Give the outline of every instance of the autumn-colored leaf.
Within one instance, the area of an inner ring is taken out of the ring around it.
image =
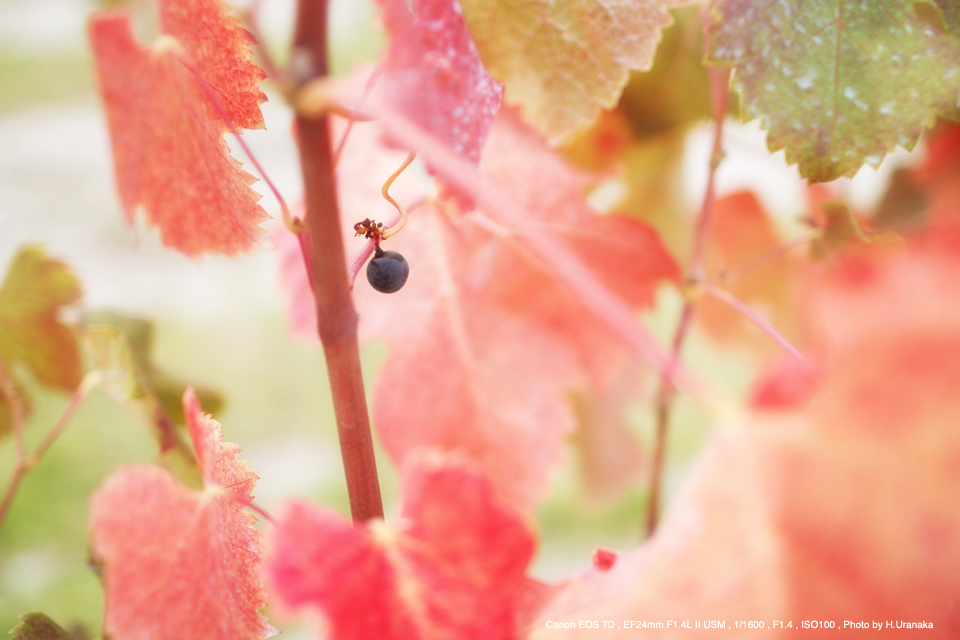
[[[658,45],[652,67],[647,71],[633,71],[620,99],[619,106],[640,138],[646,138],[685,128],[699,121],[709,119],[712,115],[710,89],[707,70],[703,64],[704,48],[700,6],[677,8],[671,12],[677,24],[663,31],[663,39]]]
[[[716,278],[724,288],[737,298],[764,311],[770,321],[781,333],[792,334],[795,312],[792,304],[799,274],[794,256],[787,252],[777,253],[784,245],[767,213],[754,192],[742,191],[722,197],[716,202],[706,263],[711,278]],[[698,300],[696,320],[716,340],[750,344],[762,349],[770,349],[773,345],[769,339],[758,331],[734,309],[708,295]],[[750,268],[751,261],[760,261],[755,268]],[[736,269],[745,266],[749,269],[741,272]]]
[[[622,346],[576,297],[508,231],[481,214],[460,217],[448,202],[447,209],[423,206],[412,212],[407,228],[388,242],[411,262],[411,277],[402,291],[385,298],[360,284],[357,299],[364,337],[386,337],[389,352],[374,395],[375,424],[382,440],[395,459],[402,460],[423,446],[457,451],[476,462],[495,482],[502,498],[527,508],[545,488],[549,472],[559,460],[565,439],[575,426],[567,392],[587,385],[604,394],[626,357]],[[582,194],[590,178],[568,167],[544,146],[541,139],[507,115],[494,124],[483,165],[489,176],[506,186],[527,208],[530,222],[573,252],[581,262],[635,309],[651,305],[656,283],[677,279],[679,270],[649,226],[624,216],[597,216],[586,207]]]
[[[915,170],[901,167],[893,171],[885,192],[874,213],[872,221],[879,230],[889,230],[894,232],[915,230],[924,226],[928,222],[929,214],[928,206],[930,197],[926,190],[920,188]]]
[[[685,0],[626,0],[614,3],[573,0],[550,2],[543,0],[525,0],[507,3],[490,0],[461,0],[463,12],[481,58],[491,74],[506,85],[506,102],[522,105],[526,119],[555,142],[561,141],[593,121],[602,109],[609,109],[615,106],[626,83],[631,69],[646,70],[652,65],[661,30],[672,23],[668,8],[690,3]]]
[[[937,31],[913,12],[913,3],[900,0],[807,2],[797,1],[757,3],[746,0],[720,0],[713,4],[709,61],[736,67],[733,85],[741,91],[743,119],[761,118],[769,131],[768,146],[772,152],[784,148],[788,162],[799,164],[801,174],[812,182],[829,181],[842,176],[852,176],[865,162],[875,166],[897,145],[913,150],[923,128],[933,124],[936,114],[956,118],[960,78],[954,66],[960,53],[960,40]]]
[[[330,640],[413,640],[430,638],[507,640],[516,637],[516,622],[524,617],[531,582],[524,574],[534,552],[534,538],[522,517],[496,502],[491,486],[484,477],[457,464],[427,458],[414,463],[405,475],[401,518],[390,524],[377,521],[358,526],[327,510],[302,503],[290,504],[273,534],[267,570],[276,598],[288,608],[323,612],[330,625]]]
[[[460,452],[493,478],[500,497],[526,509],[541,494],[575,424],[568,393],[580,388],[604,394],[629,358],[621,344],[566,286],[507,230],[480,213],[463,215],[455,202],[414,208],[404,231],[386,241],[385,248],[399,251],[411,265],[411,276],[402,291],[386,296],[375,292],[360,278],[354,288],[362,339],[386,338],[389,353],[373,394],[375,426],[387,450],[399,463],[423,446]],[[620,215],[598,216],[586,206],[583,194],[592,177],[569,166],[510,113],[502,113],[488,139],[483,165],[487,175],[510,188],[542,232],[575,253],[578,260],[635,309],[651,305],[657,283],[679,279],[679,269],[648,225]],[[312,300],[297,246],[288,240],[285,253],[285,285],[293,291],[292,315],[303,329],[315,328]],[[375,138],[370,146],[348,143],[340,167],[354,167],[352,177],[340,174],[344,193],[376,192],[377,182],[370,178]]]
[[[193,492],[176,483],[166,471],[152,467],[127,468],[116,473],[97,491],[92,502],[92,555],[102,566],[105,600],[104,632],[117,640],[136,638],[261,639],[274,633],[264,617],[256,612],[267,603],[261,582],[262,536],[252,526],[256,519],[242,510],[251,499],[257,478],[238,457],[239,447],[222,441],[219,423],[201,413],[196,397],[189,389],[184,395],[184,409],[204,483],[203,492]]]
[[[638,398],[639,366],[625,366],[608,388],[600,392],[585,388],[572,393],[571,400],[577,422],[577,427],[572,442],[578,453],[578,468],[585,495],[588,500],[596,502],[617,496],[626,488],[634,485],[645,471],[645,457],[637,437],[632,431],[627,421],[627,407]]]
[[[955,225],[960,219],[960,147],[960,125],[944,123],[933,132],[928,141],[928,151],[926,159],[916,171],[916,181],[927,195],[930,221],[936,224],[948,224]]]
[[[384,25],[390,37],[390,45],[382,63],[386,97],[402,113],[447,143],[454,152],[478,163],[483,145],[502,100],[503,87],[489,76],[476,52],[457,0],[380,0]]]
[[[0,356],[7,365],[23,363],[41,383],[71,393],[79,383],[82,374],[78,342],[72,331],[59,320],[58,314],[61,307],[77,302],[81,295],[80,285],[68,266],[61,262],[47,257],[39,246],[26,246],[14,257],[0,291]]]
[[[159,227],[164,244],[194,257],[206,252],[233,254],[252,248],[261,234],[257,224],[267,217],[256,201],[261,197],[249,187],[256,180],[230,156],[222,134],[231,129],[262,128],[264,124],[259,106],[266,98],[256,85],[266,74],[250,60],[249,34],[238,26],[221,0],[163,0],[159,2],[160,35],[149,49],[137,43],[129,16],[115,12],[98,13],[91,19],[89,29],[102,96],[107,112],[119,192],[129,222],[138,208],[144,209],[149,225]],[[212,100],[215,95],[229,123]]]
[[[761,413],[745,418],[747,425],[718,431],[704,453],[685,492],[679,496],[653,539],[637,551],[621,555],[611,570],[575,581],[544,610],[531,638],[592,638],[591,632],[544,627],[544,620],[726,620],[726,634],[735,620],[766,620],[766,628],[751,632],[759,637],[793,636],[800,620],[931,622],[934,637],[953,637],[958,619],[953,603],[960,588],[960,576],[952,569],[960,560],[960,514],[954,504],[960,485],[960,436],[955,427],[960,416],[960,324],[959,237],[955,232],[912,239],[906,252],[862,254],[817,274],[805,292],[803,308],[805,326],[824,358],[815,401],[793,412]],[[635,638],[637,630],[624,627],[607,634],[613,638]],[[791,629],[769,628],[772,620],[793,621]]]
[[[73,636],[45,614],[35,611],[20,616],[22,622],[10,631],[10,640],[74,640]]]

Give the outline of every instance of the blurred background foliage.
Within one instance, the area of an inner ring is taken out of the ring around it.
[[[162,248],[156,234],[137,221],[132,231],[124,223],[115,195],[109,146],[85,40],[85,17],[92,11],[119,3],[78,0],[0,0],[0,274],[23,243],[39,243],[76,272],[85,293],[82,302],[62,315],[72,325],[103,322],[121,326],[166,410],[173,416],[186,383],[204,389],[203,406],[224,424],[224,438],[240,445],[252,469],[261,476],[256,501],[268,510],[283,499],[300,496],[349,511],[322,354],[316,342],[290,337],[273,244],[239,259],[207,258],[198,263]],[[97,636],[103,602],[98,579],[87,563],[87,513],[89,496],[118,466],[156,462],[158,444],[148,420],[96,389],[88,396],[71,425],[24,482],[0,534],[0,635],[15,625],[19,614],[40,609],[81,638]],[[563,150],[572,162],[600,174],[591,200],[598,209],[622,211],[653,223],[682,262],[689,250],[692,219],[703,194],[709,145],[709,92],[701,61],[703,42],[696,8],[675,11],[679,24],[666,30],[653,71],[633,76],[620,106]],[[632,548],[640,541],[647,495],[642,481],[603,499],[588,499],[573,450],[535,514],[542,541],[533,574],[551,580],[586,568],[594,547]],[[785,232],[795,231],[805,208],[804,189],[795,171],[766,153],[758,128],[732,126],[727,148],[730,158],[717,175],[721,193],[752,185]],[[383,43],[373,0],[332,0],[333,71],[343,74],[359,61],[374,61]],[[295,149],[289,135],[290,115],[268,81],[267,131],[247,133],[249,143],[287,198],[295,201],[301,189]],[[753,352],[718,346],[696,331],[685,349],[685,359],[733,399],[743,397],[759,357]],[[708,434],[708,415],[683,398],[675,410],[668,451],[667,495],[674,490]],[[28,448],[38,442],[67,406],[68,395],[43,388],[26,370],[14,371],[32,400],[25,431]],[[266,46],[282,64],[287,47],[294,0],[263,1],[261,24]],[[665,344],[673,329],[681,302],[679,292],[665,288],[646,322]],[[653,427],[650,403],[642,397],[627,406],[627,421],[635,438],[649,451]],[[893,166],[851,183],[851,193],[872,207]],[[364,346],[361,356],[370,394],[385,352],[381,343]],[[152,4],[146,0],[123,2],[134,14],[142,37],[150,38]],[[388,510],[396,502],[396,472],[382,454],[380,468]],[[0,436],[0,486],[5,486],[14,461],[10,434]],[[261,204],[274,216],[280,208],[267,194]]]

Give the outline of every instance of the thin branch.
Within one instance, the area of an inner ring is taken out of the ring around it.
[[[734,309],[767,335],[783,349],[803,364],[809,367],[810,363],[799,350],[795,347],[766,320],[747,304],[737,298],[727,291],[708,283],[704,287],[704,293]]]
[[[307,269],[311,272],[318,322],[318,330],[326,359],[352,516],[358,522],[384,516],[360,364],[357,334],[357,315],[353,305],[347,271],[332,159],[329,122],[326,114],[313,118],[298,114],[297,121],[300,145],[301,164],[305,188],[305,232],[301,237],[301,245],[309,258]],[[321,78],[327,75],[327,2],[323,0],[299,0],[291,59],[299,60],[310,72],[311,77]]]
[[[11,478],[0,503],[0,527],[1,527],[21,481],[26,472],[25,460],[26,460],[23,436],[23,407],[18,391],[13,383],[12,378],[3,361],[0,359],[0,391],[10,408],[11,418],[11,424],[15,445],[15,455],[14,468]]]
[[[100,372],[91,372],[84,377],[71,399],[67,407],[62,415],[29,456],[27,460],[28,469],[34,467],[67,427],[87,395],[101,380]]]
[[[659,516],[667,434],[673,403],[677,390],[672,374],[675,367],[679,365],[682,349],[692,323],[696,296],[687,294],[672,342],[672,347],[666,371],[669,375],[661,376],[656,397],[656,423],[654,447],[651,469],[650,494],[647,507],[646,528],[647,535],[651,536],[656,528]],[[708,180],[703,202],[697,220],[695,239],[687,274],[688,287],[695,288],[704,282],[704,261],[716,202],[715,185],[716,171],[723,158],[722,141],[723,126],[728,106],[730,70],[711,66],[708,70],[713,101],[714,136],[709,165]]]
[[[10,408],[11,416],[11,425],[15,446],[15,454],[18,461],[25,457],[25,449],[23,435],[23,407],[18,390],[14,384],[11,375],[2,359],[0,359],[0,391],[5,399]]]
[[[35,467],[43,456],[69,424],[83,400],[92,388],[100,381],[99,373],[89,373],[83,379],[72,397],[68,406],[62,415],[31,454],[26,455],[22,443],[17,447],[18,451],[13,474],[0,503],[0,527],[1,527],[22,481],[29,471]],[[12,386],[12,382],[6,370],[0,362],[0,373],[3,377],[3,392],[11,406],[19,405],[20,400]],[[21,412],[18,420],[22,420],[22,407],[16,410]]]
[[[358,119],[358,115],[361,111],[366,98],[375,83],[379,78],[382,67],[378,64],[373,71],[365,84],[364,88],[357,105],[356,110],[351,110],[348,118],[348,122],[345,130],[338,144],[335,152],[333,156],[333,166],[336,168],[354,124]]]

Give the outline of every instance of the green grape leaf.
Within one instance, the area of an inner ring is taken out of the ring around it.
[[[24,246],[14,258],[0,290],[0,357],[9,365],[24,363],[42,384],[66,391],[73,391],[79,383],[82,375],[79,347],[73,332],[57,318],[60,307],[76,302],[82,296],[79,282],[68,267],[62,262],[48,258],[40,246]]]
[[[822,182],[853,175],[865,162],[876,167],[897,144],[911,151],[925,126],[932,126],[937,114],[955,119],[958,115],[960,41],[934,28],[915,12],[912,1],[900,0],[805,2],[798,0],[758,3],[747,0],[717,0],[713,7],[708,62],[736,67],[733,85],[741,93],[743,119],[761,118],[768,131],[768,147],[772,152],[784,148],[788,162],[799,164],[800,173],[811,182]]]
[[[616,105],[631,70],[646,70],[651,67],[662,29],[673,22],[667,8],[692,3],[688,0],[618,0],[611,2],[596,0],[519,0],[507,3],[495,0],[461,0],[461,6],[482,61],[493,76],[505,85],[506,102],[522,105],[526,119],[543,132],[555,143],[567,139],[594,120],[602,108],[609,109]]]
[[[74,640],[74,637],[45,614],[35,611],[20,616],[22,622],[10,631],[11,640]]]

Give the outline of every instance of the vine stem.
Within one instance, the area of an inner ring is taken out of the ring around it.
[[[661,375],[656,395],[655,414],[656,425],[650,484],[650,495],[647,507],[646,522],[647,537],[652,536],[658,524],[667,434],[673,403],[677,390],[672,375],[679,362],[682,349],[692,323],[696,302],[696,293],[704,281],[704,262],[715,206],[715,180],[716,172],[723,158],[722,139],[723,125],[727,110],[729,95],[728,89],[731,72],[728,68],[708,67],[713,107],[714,136],[710,158],[707,185],[700,212],[697,219],[694,245],[687,272],[687,290],[679,321],[674,333],[665,375]]]
[[[0,389],[11,408],[12,426],[14,433],[16,452],[14,470],[0,503],[0,528],[4,521],[23,479],[38,463],[43,456],[67,427],[90,390],[100,382],[101,376],[96,372],[87,374],[78,386],[65,411],[33,451],[27,455],[23,440],[23,411],[21,400],[4,363],[0,360]]]
[[[384,516],[360,363],[357,330],[358,317],[351,298],[333,168],[328,117],[325,113],[310,117],[298,112],[296,123],[299,135],[301,165],[305,188],[305,229],[299,234],[311,277],[316,306],[319,336],[323,346],[329,377],[352,516],[357,523]],[[299,0],[291,59],[309,62],[311,78],[323,78],[328,72],[327,41],[328,9],[326,0]]]

